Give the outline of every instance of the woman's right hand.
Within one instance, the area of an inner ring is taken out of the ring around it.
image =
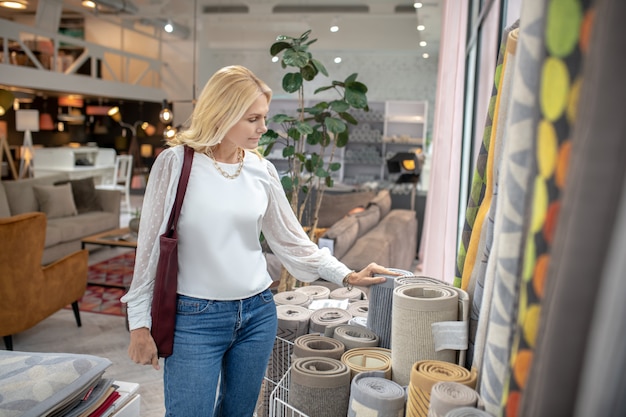
[[[148,328],[143,327],[136,329],[130,331],[130,345],[128,351],[129,357],[136,363],[143,365],[152,365],[155,370],[160,370],[157,348]]]

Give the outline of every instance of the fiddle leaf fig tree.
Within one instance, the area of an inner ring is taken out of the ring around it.
[[[281,68],[289,70],[282,78],[282,87],[287,94],[297,93],[298,104],[296,114],[277,114],[268,119],[268,126],[280,126],[280,129],[269,129],[261,139],[259,144],[264,155],[268,156],[277,145],[277,149],[282,149],[282,156],[288,161],[288,168],[281,179],[282,184],[293,210],[301,224],[309,229],[309,237],[313,240],[318,221],[318,216],[325,189],[334,186],[332,173],[341,170],[341,164],[337,159],[338,149],[346,146],[349,139],[349,124],[356,125],[357,121],[349,112],[355,109],[369,111],[366,86],[357,80],[357,73],[352,74],[342,81],[332,81],[330,85],[317,88],[313,94],[333,90],[336,96],[333,100],[315,100],[315,104],[306,107],[305,84],[312,81],[321,73],[328,78],[328,71],[321,62],[314,58],[308,48],[317,41],[309,38],[310,30],[297,37],[279,36],[270,48],[270,55],[280,57]],[[292,289],[295,280],[283,269],[279,291]],[[303,218],[306,207],[312,208],[312,217],[305,222]]]
[[[366,93],[368,88],[357,80],[357,73],[352,74],[343,81],[332,81],[330,85],[317,88],[313,95],[332,89],[336,94],[336,98],[328,101],[316,101],[314,105],[305,108],[305,84],[314,80],[321,73],[328,78],[328,71],[321,62],[314,58],[308,48],[316,39],[309,40],[310,30],[296,38],[288,36],[279,36],[270,49],[271,56],[281,56],[280,61],[282,68],[290,71],[283,76],[282,87],[286,93],[297,93],[298,106],[296,115],[277,114],[268,119],[268,125],[280,126],[280,130],[269,129],[259,142],[265,156],[269,155],[277,144],[282,145],[282,156],[287,159],[289,168],[281,180],[284,189],[293,209],[303,226],[308,226],[311,239],[317,225],[318,215],[325,188],[334,186],[332,173],[341,170],[341,164],[337,159],[338,148],[345,147],[349,139],[348,124],[357,125],[357,120],[350,114],[350,110],[359,109],[369,111]],[[312,218],[308,224],[303,223],[304,208],[309,206],[314,208]]]

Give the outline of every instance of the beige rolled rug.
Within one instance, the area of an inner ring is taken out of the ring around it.
[[[386,379],[391,379],[392,375],[391,368],[391,352],[389,349],[377,347],[379,348],[356,348],[346,351],[341,357],[341,361],[347,365],[351,371],[351,378],[362,372],[377,371],[383,372]]]
[[[367,318],[369,310],[369,300],[361,300],[359,301],[355,301],[350,303],[347,309],[352,315],[354,317],[362,317]]]
[[[377,347],[379,343],[379,338],[375,333],[368,329],[357,325],[343,324],[345,325],[340,325],[334,328],[333,338],[340,341],[345,345],[345,349],[348,350],[356,348]]]
[[[456,364],[434,360],[422,360],[415,363],[411,368],[410,380],[408,389],[407,408],[406,417],[427,417],[429,412],[431,393],[433,387],[437,382],[446,381],[456,382],[475,390],[476,382],[476,373],[469,371],[465,368]]]
[[[293,347],[293,358],[316,357],[327,357],[339,360],[345,351],[345,346],[341,341],[323,336],[311,334],[306,334],[295,339]]]
[[[456,291],[448,287],[425,284],[406,284],[394,289],[391,336],[392,350],[392,364],[393,380],[403,386],[408,385],[410,379],[411,367],[417,361],[429,359],[455,363],[457,359],[456,351],[451,349],[445,349],[437,351],[433,334],[433,324],[440,322],[447,322],[456,321],[458,316],[458,296]]]
[[[480,400],[479,394],[475,390],[460,383],[452,381],[441,381],[434,384],[431,390],[428,417],[443,417],[447,416],[449,412],[456,408],[465,407],[477,408]]]
[[[314,334],[325,334],[327,328],[333,328],[339,325],[348,323],[352,316],[348,311],[343,309],[330,307],[317,309],[311,314],[309,328],[309,333]],[[331,332],[328,336],[332,336]]]
[[[356,301],[363,300],[365,294],[360,289],[356,288],[349,289],[345,287],[340,287],[330,291],[329,298],[331,299],[335,299],[339,300],[346,299],[352,302]]]
[[[413,276],[400,276],[395,279],[395,287],[402,285],[411,284],[427,284],[446,285],[450,285],[443,281],[433,277],[411,275]]]
[[[273,297],[276,305],[297,305],[301,306],[306,307],[310,304],[311,298],[307,294],[303,292],[289,291],[285,291],[275,294]]]
[[[330,289],[324,286],[318,285],[310,285],[306,286],[297,288],[293,291],[305,294],[312,300],[321,299],[328,299],[330,294]]]
[[[290,375],[289,394],[288,403],[297,410],[309,416],[322,417],[333,417],[346,416],[349,402],[351,377],[349,368],[339,360],[323,357],[308,357],[295,359],[292,364]]]

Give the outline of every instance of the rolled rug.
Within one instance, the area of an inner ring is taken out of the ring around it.
[[[355,301],[350,303],[347,309],[352,315],[354,317],[362,317],[367,318],[369,310],[369,300],[361,300],[359,301]]]
[[[318,285],[310,285],[306,286],[297,288],[293,291],[306,294],[311,300],[320,299],[328,299],[330,294],[330,289],[324,286]]]
[[[493,415],[486,411],[472,407],[459,407],[448,412],[444,417],[493,417]]]
[[[335,327],[342,324],[347,324],[352,317],[352,315],[346,310],[338,308],[332,308],[328,307],[319,309],[313,312],[310,317],[309,329],[309,333],[314,334],[324,334],[327,327]]]
[[[396,383],[384,378],[384,372],[375,371],[361,373],[354,377],[351,383],[348,417],[362,417],[366,416],[387,417],[404,417],[404,413],[406,398],[405,389]]]
[[[423,284],[450,285],[443,281],[436,278],[425,276],[419,276],[413,275],[411,276],[400,276],[395,279],[395,287],[402,285],[411,284]]]
[[[383,276],[387,278],[384,283],[373,285],[369,287],[369,303],[368,322],[367,327],[380,337],[379,347],[391,348],[391,332],[392,310],[394,282],[399,276],[385,275],[380,274],[376,276]],[[399,269],[389,268],[387,269],[400,274],[399,277],[406,276],[413,276],[412,272]]]
[[[308,334],[299,337],[295,339],[293,347],[293,358],[318,357],[326,357],[340,360],[345,350],[345,346],[341,341],[319,335]]]
[[[479,395],[475,390],[460,383],[451,381],[441,381],[434,384],[430,393],[430,402],[429,406],[428,417],[445,417],[451,410],[462,407],[466,407],[477,408],[479,401]]]
[[[277,305],[277,311],[278,325],[277,336],[289,341],[293,341],[298,337],[307,334],[309,329],[309,322],[312,311],[303,306],[293,305]]]
[[[324,357],[295,358],[290,371],[290,378],[288,403],[297,410],[309,416],[322,417],[329,417],[346,416],[350,397],[350,370],[345,364],[338,360]]]
[[[433,334],[433,323],[456,321],[458,316],[458,296],[455,290],[440,285],[420,284],[408,284],[397,287],[394,291],[391,335],[392,345],[392,364],[393,380],[403,386],[408,385],[410,379],[411,367],[417,361],[429,359],[455,363],[457,358],[456,351],[451,349],[436,350],[435,341]]]
[[[311,298],[307,294],[303,292],[291,291],[286,291],[277,293],[273,296],[275,304],[277,305],[297,305],[301,306],[306,307],[310,304]]]
[[[356,348],[377,347],[379,342],[379,337],[369,329],[356,325],[344,324],[346,325],[340,325],[334,328],[333,338],[340,341],[345,345],[345,349],[348,350]]]
[[[356,325],[367,328],[367,317],[353,317],[347,324]]]
[[[456,364],[435,360],[423,360],[415,362],[411,369],[407,403],[407,410],[406,417],[427,417],[430,404],[430,395],[432,388],[437,382],[444,381],[450,381],[459,383],[475,390],[476,382],[476,373],[469,371],[465,368]]]
[[[332,299],[348,299],[350,302],[362,300],[364,297],[364,293],[360,289],[356,288],[349,289],[345,287],[340,287],[330,291],[329,298]]]
[[[341,361],[345,363],[351,370],[351,376],[353,377],[362,372],[382,371],[386,379],[391,379],[392,375],[391,368],[391,350],[384,348],[355,348],[345,352],[341,357]]]

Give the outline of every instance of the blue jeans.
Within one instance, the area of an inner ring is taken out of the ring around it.
[[[252,417],[266,368],[273,348],[277,327],[276,309],[272,294],[269,289],[255,296],[241,300],[228,301],[206,300],[179,295],[173,354],[164,361],[164,389],[166,417]]]

